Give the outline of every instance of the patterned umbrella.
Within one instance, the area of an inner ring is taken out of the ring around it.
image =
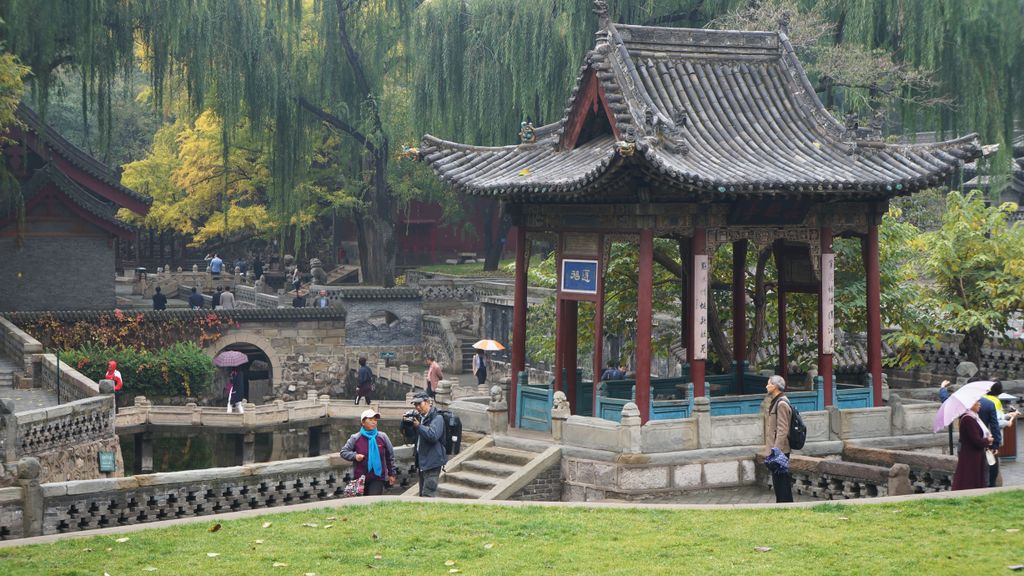
[[[233,367],[243,365],[249,361],[248,357],[245,353],[238,351],[230,350],[219,353],[213,360],[213,364],[219,367]]]
[[[988,393],[993,384],[993,381],[975,381],[964,385],[950,395],[940,406],[933,424],[933,431],[937,432],[948,425],[971,408],[981,397]]]
[[[479,350],[492,351],[497,351],[504,350],[505,346],[498,342],[494,340],[486,339],[482,339],[473,344],[472,347]]]

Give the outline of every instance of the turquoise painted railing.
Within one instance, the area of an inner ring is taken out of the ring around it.
[[[627,402],[636,402],[633,393],[634,381],[610,381],[602,384],[597,401],[597,415],[601,418],[617,422],[621,420],[621,410]],[[760,412],[765,393],[731,396],[710,396],[710,411],[712,416],[751,414]],[[649,420],[656,420],[689,418],[693,410],[693,383],[687,383],[685,396],[681,398],[655,400],[651,402]],[[841,409],[865,408],[873,406],[873,391],[871,387],[846,384],[837,384],[833,389],[833,404]],[[792,391],[786,394],[792,405],[802,412],[825,410],[824,391],[819,381],[815,383],[815,389],[807,391]],[[605,391],[618,395],[618,397],[604,396]],[[622,397],[627,389],[631,391],[629,397]],[[706,385],[705,390],[710,391],[711,387]]]
[[[518,386],[516,396],[516,427],[546,432],[551,431],[551,411],[553,403],[553,396],[552,387],[528,386]]]

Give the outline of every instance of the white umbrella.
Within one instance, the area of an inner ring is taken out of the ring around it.
[[[983,396],[988,393],[993,385],[993,381],[978,381],[965,384],[955,391],[941,405],[936,415],[933,425],[933,431],[938,432],[968,410]]]

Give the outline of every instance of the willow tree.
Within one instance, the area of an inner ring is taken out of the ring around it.
[[[171,0],[152,2],[141,0],[11,0],[0,5],[0,17],[8,22],[3,31],[12,48],[33,71],[33,82],[42,104],[47,100],[61,74],[78,77],[84,102],[93,101],[109,132],[109,90],[118,75],[128,74],[136,62],[136,48],[140,47],[143,64],[150,73],[156,105],[163,106],[169,94],[184,94],[192,114],[209,110],[222,120],[221,153],[227,165],[231,143],[242,126],[268,150],[273,183],[269,196],[271,213],[282,222],[302,211],[303,195],[296,192],[303,174],[313,163],[313,144],[324,139],[324,126],[345,136],[347,164],[338,168],[350,174],[360,204],[354,215],[365,279],[374,284],[393,285],[395,254],[394,227],[395,206],[388,178],[391,142],[382,109],[386,73],[401,60],[401,31],[418,0]]]

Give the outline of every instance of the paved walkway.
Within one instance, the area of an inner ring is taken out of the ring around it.
[[[23,412],[58,405],[56,394],[44,389],[17,389],[9,387],[0,388],[0,398],[14,400],[14,412]]]

